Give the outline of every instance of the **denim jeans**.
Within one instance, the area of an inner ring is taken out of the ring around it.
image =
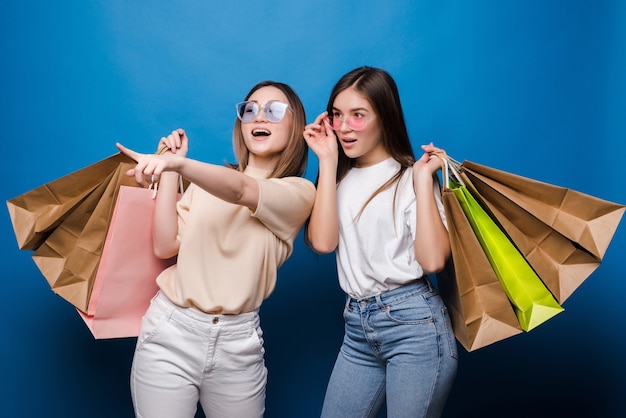
[[[165,295],[157,293],[143,319],[131,370],[131,391],[136,417],[194,418],[199,400],[207,418],[241,418],[262,417],[265,409],[267,371],[264,362],[263,340],[257,311],[236,315],[213,315],[204,313],[192,308],[182,308],[172,303]]]
[[[437,417],[441,414],[457,371],[457,347],[447,310],[436,290],[427,279],[423,278],[377,296],[360,300],[348,298],[344,309],[345,331],[344,339],[328,384],[321,417],[326,418],[355,418],[376,417],[386,401],[388,417]]]

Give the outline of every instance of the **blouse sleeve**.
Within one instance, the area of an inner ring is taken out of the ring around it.
[[[411,174],[406,181],[406,187],[405,185],[406,194],[410,196],[409,203],[405,212],[405,216],[408,224],[411,230],[411,233],[415,238],[416,234],[416,225],[415,196],[412,180],[412,170],[406,170],[411,172]],[[447,221],[442,199],[441,187],[438,181],[433,181],[433,194],[440,217],[445,228],[447,229]]]
[[[315,186],[309,180],[298,177],[286,177],[283,178],[257,179],[259,186],[259,202],[256,210],[252,215],[258,219],[281,240],[288,241],[297,235],[311,212],[315,197]]]

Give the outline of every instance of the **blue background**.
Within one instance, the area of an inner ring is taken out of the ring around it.
[[[7,200],[114,153],[116,140],[141,152],[152,152],[160,136],[182,126],[190,134],[190,157],[216,163],[232,161],[231,138],[235,104],[259,80],[274,79],[291,84],[301,96],[311,122],[324,108],[331,87],[343,73],[363,64],[386,68],[398,82],[413,145],[434,141],[455,158],[471,160],[625,204],[623,160],[626,149],[626,2],[569,0],[477,1],[228,1],[42,1],[2,0],[0,7],[1,96],[0,109],[4,155],[0,170],[2,200]],[[535,330],[468,354],[462,350],[459,371],[444,417],[561,417],[613,417],[626,415],[626,353],[623,262],[626,234],[623,224],[615,235],[603,263],[564,305],[566,311]],[[0,417],[131,417],[128,377],[135,339],[94,340],[70,304],[53,293],[31,259],[31,252],[18,250],[7,211],[0,212],[0,338]],[[313,256],[299,237],[293,257],[280,269],[278,288],[262,308],[269,373],[266,417],[318,417],[326,382],[342,337],[342,296],[335,277],[334,256]],[[313,156],[306,175],[314,180],[317,167]]]

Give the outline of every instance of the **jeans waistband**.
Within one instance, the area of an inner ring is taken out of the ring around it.
[[[191,324],[194,322],[198,325],[205,324],[226,324],[233,325],[246,324],[250,322],[259,320],[259,310],[237,314],[209,314],[190,307],[182,307],[171,302],[168,297],[159,291],[152,301],[158,304],[170,317],[174,317],[182,321]]]
[[[347,296],[346,306],[347,308],[370,307],[370,308],[377,307],[384,309],[386,305],[390,304],[396,301],[408,298],[416,294],[420,294],[426,292],[432,292],[434,289],[427,276],[425,276],[400,286],[400,287],[390,290],[374,296],[357,299]]]

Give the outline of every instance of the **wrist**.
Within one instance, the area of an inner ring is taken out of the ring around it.
[[[336,166],[338,162],[338,157],[337,153],[327,153],[326,155],[322,156],[318,156],[318,159],[321,166],[321,164],[330,165],[334,165]]]
[[[180,156],[176,154],[172,154],[170,158],[170,165],[169,163],[170,168],[171,169],[167,171],[172,171],[179,174],[181,173],[184,167],[186,159],[184,156]]]
[[[413,185],[415,190],[423,187],[432,188],[435,174],[431,173],[426,170],[420,170],[413,173]]]

